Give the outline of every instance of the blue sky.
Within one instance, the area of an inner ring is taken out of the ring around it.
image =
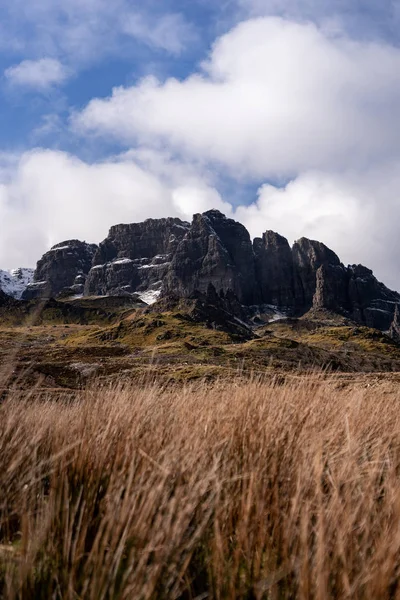
[[[218,3],[207,0],[151,0],[145,4],[128,0],[14,0],[13,4],[0,0],[0,269],[32,265],[51,244],[73,237],[99,242],[112,224],[170,215],[188,218],[195,212],[215,207],[243,222],[254,236],[273,228],[292,240],[303,235],[319,239],[334,248],[345,262],[364,262],[389,285],[400,287],[396,256],[400,249],[396,224],[400,213],[400,0],[378,2],[370,0],[226,0]]]

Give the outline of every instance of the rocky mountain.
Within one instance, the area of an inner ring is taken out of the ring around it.
[[[112,227],[106,239],[97,246],[74,240],[57,244],[39,260],[32,283],[28,284],[22,298],[29,299],[38,297],[124,295],[138,294],[141,299],[150,304],[160,298],[193,298],[206,297],[208,303],[220,304],[237,318],[244,319],[256,314],[270,320],[275,315],[300,316],[312,309],[327,309],[345,316],[361,324],[387,331],[396,324],[395,311],[400,299],[400,295],[379,282],[370,270],[361,265],[344,266],[337,255],[321,242],[302,238],[290,246],[287,240],[276,232],[267,231],[253,242],[244,226],[214,209],[201,214],[195,214],[191,224],[176,218],[149,219],[141,223],[123,224]]]
[[[85,287],[85,295],[99,295],[131,293],[135,292],[143,295],[144,300],[155,300],[160,294],[162,283],[169,269],[171,261],[181,241],[189,231],[191,225],[176,218],[149,219],[142,223],[116,225],[110,229],[109,235],[99,246],[93,258],[93,266],[88,275]]]
[[[172,294],[182,297],[190,297],[197,291],[206,293],[211,283],[218,293],[232,291],[241,303],[247,305],[255,304],[260,301],[255,273],[254,255],[249,234],[243,225],[227,218],[215,209],[202,214],[195,215],[191,226],[177,247],[175,254],[169,266],[163,286],[163,294]]]
[[[16,299],[20,299],[24,291],[33,280],[34,274],[34,269],[30,268],[20,268],[8,271],[0,270],[0,290],[6,294]]]
[[[66,295],[76,295],[83,294],[86,277],[92,266],[95,253],[98,247],[94,244],[90,244],[77,240],[69,240],[60,243],[54,246],[38,261],[33,280],[26,288],[22,295],[23,299],[28,300],[39,298],[46,298],[55,297],[61,294]]]

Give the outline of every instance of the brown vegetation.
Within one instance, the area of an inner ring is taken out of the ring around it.
[[[0,597],[25,599],[134,599],[316,598],[400,598],[399,578],[400,574],[400,416],[397,386],[388,379],[369,384],[318,375],[263,380],[238,380],[163,388],[156,384],[104,385],[67,395],[46,396],[46,392],[9,391],[0,407]]]

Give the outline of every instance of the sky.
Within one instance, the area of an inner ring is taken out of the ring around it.
[[[194,213],[216,208],[246,225],[253,238],[269,228],[287,237],[291,243],[302,236],[320,240],[332,248],[345,264],[362,263],[373,269],[377,277],[392,288],[400,288],[399,252],[400,192],[400,0],[153,0],[29,0],[0,1],[0,269],[32,266],[53,244],[75,238],[97,243],[105,238],[111,225],[173,215],[189,221]]]

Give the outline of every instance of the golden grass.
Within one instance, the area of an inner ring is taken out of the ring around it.
[[[156,385],[99,386],[67,396],[47,397],[44,392],[10,392],[0,406],[0,596],[9,599],[206,599],[357,598],[385,599],[400,597],[400,415],[398,390],[389,380],[369,386],[358,384],[341,386],[338,379],[318,375],[299,378],[222,382],[164,389]]]

